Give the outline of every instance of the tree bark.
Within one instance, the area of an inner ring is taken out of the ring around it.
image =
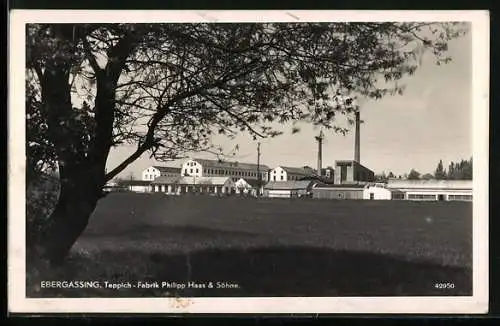
[[[40,257],[49,261],[53,265],[58,265],[63,262],[74,244],[87,227],[89,219],[93,212],[96,206],[98,201],[102,196],[101,186],[91,177],[72,175],[65,178],[61,178],[61,187],[58,201],[55,208],[50,217],[50,224],[46,230],[42,238]]]
[[[102,188],[106,182],[105,175],[106,162],[112,144],[116,86],[127,57],[134,46],[134,35],[124,36],[108,53],[109,59],[104,69],[99,68],[89,48],[86,48],[88,58],[95,71],[96,76],[95,121],[95,129],[90,133],[91,141],[82,144],[82,136],[87,132],[83,126],[78,125],[71,101],[71,87],[69,81],[70,69],[73,63],[71,55],[63,51],[45,63],[45,72],[38,72],[42,90],[42,101],[48,116],[48,137],[55,147],[58,161],[60,180],[60,194],[55,209],[49,219],[50,223],[43,235],[37,251],[38,256],[54,265],[62,263],[73,245],[86,228],[90,217],[103,193]],[[85,29],[79,29],[72,25],[53,26],[54,38],[72,50],[82,39],[85,43]]]

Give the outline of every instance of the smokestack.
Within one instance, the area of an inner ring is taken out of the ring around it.
[[[354,160],[359,163],[360,163],[360,112],[358,111],[356,111],[355,116],[355,147]]]
[[[317,172],[318,176],[322,176],[322,141],[324,137],[323,133],[321,130],[320,133],[318,137],[316,137],[316,139],[318,142],[318,150],[317,167]]]

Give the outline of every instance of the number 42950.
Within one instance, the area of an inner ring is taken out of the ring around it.
[[[453,283],[435,283],[434,286],[435,288],[440,289],[451,289],[455,288],[455,284]]]

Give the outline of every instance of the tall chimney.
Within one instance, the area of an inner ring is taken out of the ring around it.
[[[359,163],[360,163],[360,112],[358,111],[356,111],[355,116],[355,147],[354,160]]]
[[[316,137],[316,139],[318,142],[318,150],[317,167],[317,174],[318,176],[322,176],[322,141],[324,137],[323,133],[321,130],[320,133],[318,137]]]

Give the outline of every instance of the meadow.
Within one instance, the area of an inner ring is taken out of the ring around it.
[[[82,297],[195,296],[373,296],[472,295],[472,203],[460,202],[433,202],[243,198],[235,197],[219,198],[196,195],[175,197],[158,194],[113,193],[101,200],[91,218],[87,229],[74,246],[67,262],[56,270],[44,271],[28,264],[27,297]],[[164,281],[176,284],[219,282],[232,286],[214,288],[82,289],[54,289],[40,288],[40,280],[87,280],[118,283],[144,281]],[[444,288],[435,287],[441,283],[453,284]]]

